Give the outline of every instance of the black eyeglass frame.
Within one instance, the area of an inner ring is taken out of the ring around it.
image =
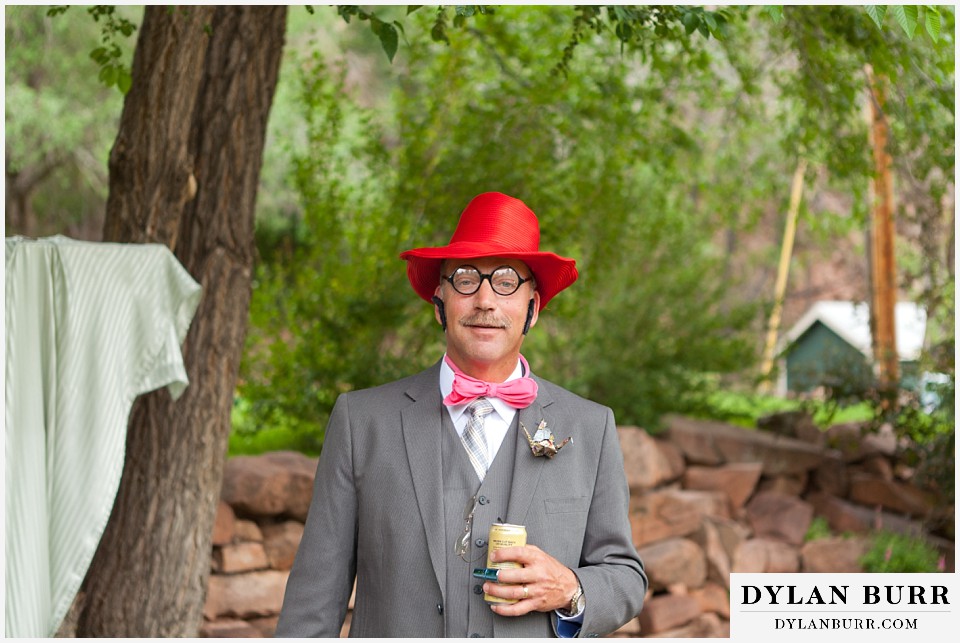
[[[468,264],[464,264],[456,268],[450,276],[442,276],[442,279],[450,283],[450,284],[457,293],[467,296],[472,295],[479,291],[485,278],[488,281],[494,293],[500,296],[510,296],[516,293],[523,284],[534,280],[533,275],[529,278],[523,278],[516,269],[508,265],[501,265],[494,269],[491,273],[487,274],[482,273],[477,267]],[[518,280],[516,289],[508,293],[499,292],[493,282],[492,277],[499,271],[505,269],[509,269],[516,275]],[[465,269],[471,269],[479,275],[479,279],[477,287],[473,290],[469,292],[464,292],[459,289],[454,282],[454,276],[460,271]]]

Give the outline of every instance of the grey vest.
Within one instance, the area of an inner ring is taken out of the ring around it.
[[[446,567],[444,616],[446,637],[494,636],[494,618],[502,618],[493,613],[483,598],[482,581],[471,576],[473,569],[486,566],[488,529],[492,523],[507,516],[507,504],[513,476],[518,421],[516,417],[482,483],[478,479],[446,409],[442,409],[442,457],[443,501],[446,530],[445,548],[448,558]],[[455,552],[455,544],[463,536],[467,506],[475,493],[477,500],[469,546],[464,557],[471,562],[464,562]]]

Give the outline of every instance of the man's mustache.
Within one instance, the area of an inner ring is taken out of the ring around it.
[[[498,328],[509,329],[512,325],[510,319],[489,313],[477,313],[460,319],[459,323],[463,326]]]

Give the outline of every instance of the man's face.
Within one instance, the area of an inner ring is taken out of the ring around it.
[[[501,295],[494,292],[489,279],[482,279],[479,290],[471,295],[460,295],[446,279],[437,287],[436,295],[444,301],[447,320],[446,339],[448,356],[468,375],[489,381],[504,381],[515,368],[523,338],[523,330],[530,300],[534,301],[531,327],[537,322],[540,298],[532,282],[524,283],[511,295]],[[495,258],[483,258],[446,260],[442,267],[442,277],[448,277],[461,266],[473,266],[483,274],[489,274],[503,266],[512,267],[524,280],[532,277],[531,270],[520,260]]]

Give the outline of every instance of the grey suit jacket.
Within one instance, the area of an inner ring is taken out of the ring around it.
[[[441,482],[441,401],[438,363],[422,373],[380,387],[343,394],[337,400],[327,429],[304,533],[287,585],[276,636],[339,636],[356,575],[357,590],[350,637],[443,637],[444,629],[443,591],[446,565]],[[527,526],[528,543],[536,545],[576,572],[588,604],[580,636],[595,636],[612,632],[639,613],[648,581],[633,543],[628,518],[629,494],[612,410],[573,394],[538,377],[538,399],[518,416],[531,433],[542,418],[559,440],[571,435],[573,440],[552,459],[532,456],[524,434],[504,438],[519,440],[505,522]],[[535,613],[521,617],[495,617],[495,636],[541,636],[547,614]]]

